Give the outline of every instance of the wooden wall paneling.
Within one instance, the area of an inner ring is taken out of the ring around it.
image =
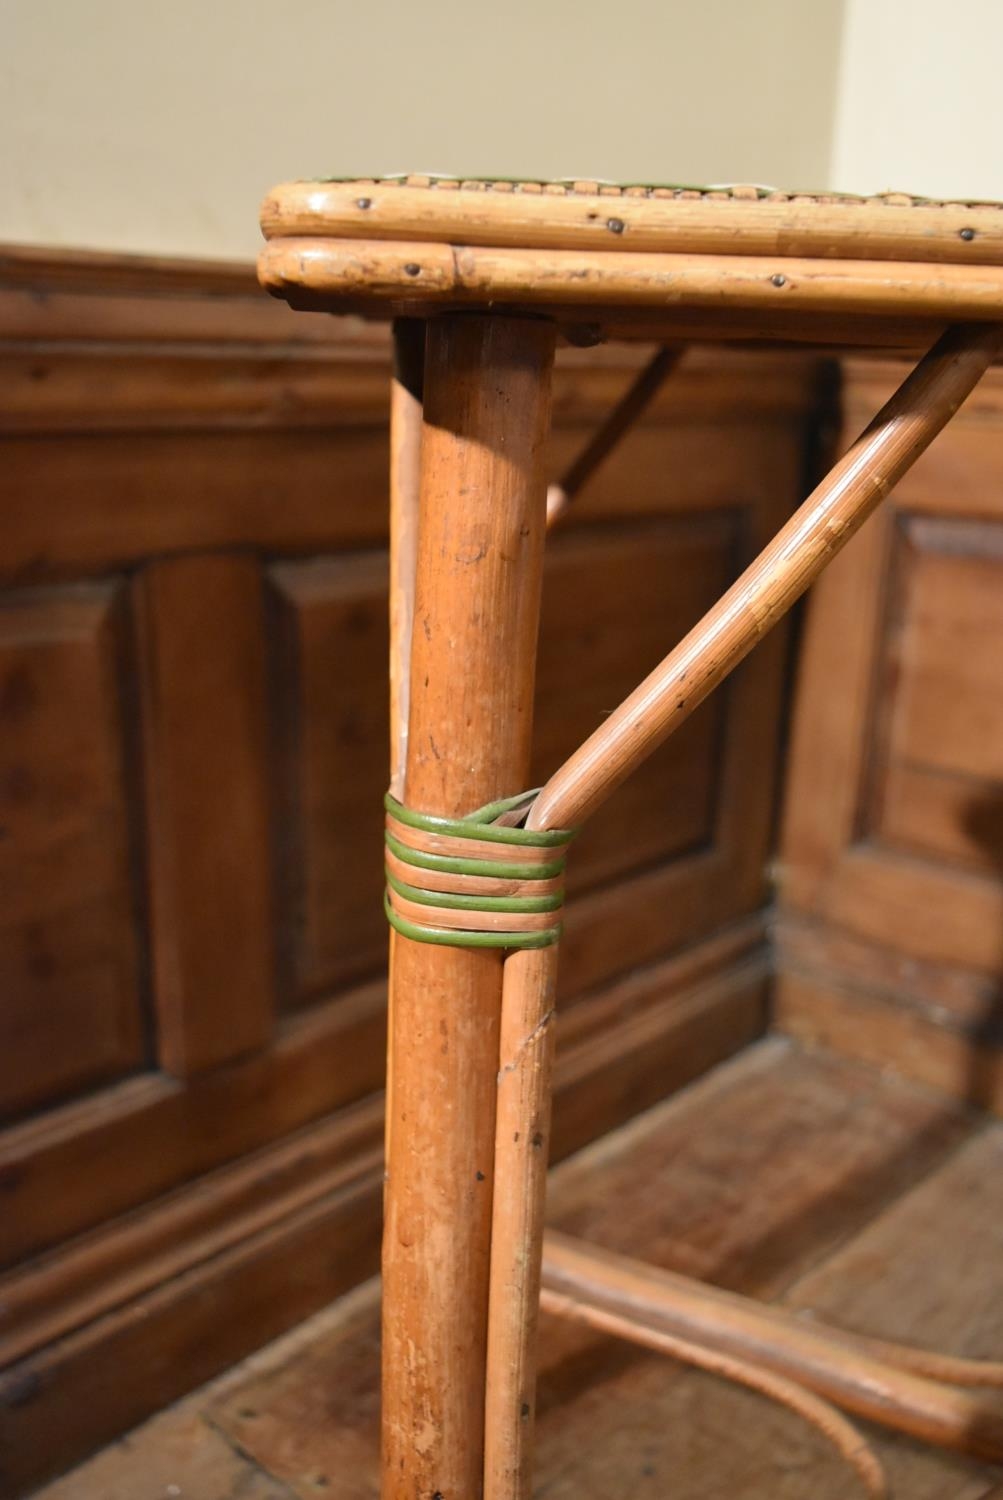
[[[350,991],[281,1024],[271,1047],[179,1080],[162,1073],[143,1075],[12,1126],[0,1136],[0,1185],[5,1211],[0,1218],[0,1267],[16,1264],[292,1131],[379,1089],[383,1085],[384,985],[378,982]]]
[[[328,995],[339,986],[381,970],[386,962],[387,926],[383,911],[382,797],[385,790],[388,729],[386,674],[388,647],[386,553],[362,553],[276,564],[269,574],[277,623],[271,668],[277,696],[278,771],[281,781],[279,832],[282,885],[278,929],[282,946],[284,1004],[293,1007]]]
[[[7,1363],[0,1423],[20,1482],[71,1459],[344,1288],[373,1265],[381,1190],[374,1154],[384,1051],[383,921],[379,911],[380,796],[385,774],[385,572],[389,348],[384,331],[298,315],[259,296],[251,271],[0,252],[0,461],[4,474],[0,652],[27,650],[44,690],[20,729],[5,715],[1,798],[17,792],[24,761],[45,791],[29,838],[53,850],[71,827],[63,793],[72,786],[84,854],[36,881],[23,860],[11,870],[15,894],[0,919],[54,932],[55,969],[29,981],[34,1049],[0,1075],[35,1114],[0,1129],[0,1348]],[[554,1128],[561,1153],[618,1123],[762,1032],[768,979],[761,915],[778,741],[783,646],[777,637],[666,750],[573,861]],[[659,657],[799,499],[803,443],[817,411],[816,365],[810,358],[689,351],[678,374],[583,493],[549,554],[539,708],[541,772],[563,753],[573,720],[583,733]],[[600,349],[560,355],[549,465],[561,469],[647,358],[646,350]],[[32,615],[31,641],[3,633],[15,605]],[[80,947],[64,903],[76,891]],[[578,664],[560,674],[552,664],[563,647]],[[103,978],[81,964],[100,949]]]
[[[187,431],[182,443],[176,431],[66,433],[0,438],[0,453],[5,475],[5,540],[1,581],[32,583],[83,576],[139,565],[152,555],[247,549],[282,556],[382,544],[386,534],[385,474],[386,436],[379,428],[351,430],[342,437],[312,428],[281,427],[272,432],[231,429],[222,414],[218,429]]]
[[[887,655],[897,688],[885,714],[887,746],[871,820],[882,842],[949,861],[957,859],[979,873],[1003,871],[1003,675],[998,664],[1003,633],[1003,523],[906,516],[898,529],[898,607],[888,632]]]
[[[1003,474],[1003,455],[999,440],[1000,407],[1003,396],[1003,374],[998,368],[989,371],[945,432],[910,471],[905,486],[899,488],[896,507],[917,515],[930,515],[937,518],[960,517],[966,521],[999,519]],[[844,364],[843,397],[844,432],[848,435],[863,428],[900,379],[905,366],[852,360]]]
[[[197,1191],[176,1191],[77,1240],[71,1253],[38,1258],[0,1280],[3,1291],[3,1312],[0,1321],[0,1366],[4,1366],[114,1310],[227,1249],[239,1244],[357,1176],[373,1177],[381,1171],[382,1101],[374,1095],[202,1178]]]
[[[104,1311],[165,1279],[164,1262],[174,1274],[228,1243],[241,1241],[254,1225],[278,1221],[289,1208],[323,1192],[326,1173],[356,1161],[375,1172],[379,1164],[368,1155],[379,1140],[383,1117],[379,1099],[373,1096],[254,1152],[248,1136],[244,1159],[204,1176],[196,1189],[166,1194],[160,1201],[77,1238],[70,1254],[39,1257],[0,1280],[4,1306],[0,1321],[0,1362],[21,1355],[48,1336],[70,1332],[96,1310]],[[701,1057],[718,1059],[738,1046],[728,1018],[742,996],[747,1004],[740,1029],[749,1036],[758,1032],[766,957],[763,919],[753,918],[658,965],[637,972],[583,1000],[562,1022],[559,1084],[561,1127],[558,1154],[565,1155],[636,1111],[637,1090],[660,1097],[667,1063],[682,1077],[703,1069],[694,1048],[677,1046],[680,1026],[700,1042]],[[605,1069],[617,1081],[595,1098],[596,1082]],[[84,1150],[100,1150],[103,1143],[91,1138]],[[722,996],[722,1006],[705,1003],[709,995]],[[147,1133],[143,1145],[155,1145]]]
[[[586,526],[549,538],[541,629],[531,782],[540,785],[636,683],[671,642],[681,637],[722,590],[734,567],[735,516],[715,513],[631,521],[612,527]],[[679,735],[634,778],[580,836],[569,864],[569,891],[575,894],[708,843],[712,836],[722,711],[716,703],[709,714],[695,718],[688,734]],[[568,674],[568,660],[587,662],[587,669]]]
[[[807,971],[789,960],[783,960],[775,981],[773,1012],[777,1027],[811,1047],[817,1047],[920,1082],[934,1090],[977,1107],[1003,1114],[1003,1049],[999,1023],[999,997],[995,993],[985,1023],[961,1026],[928,1007],[889,999],[880,989],[854,986],[836,967]]]
[[[834,923],[925,960],[999,973],[1003,957],[1003,888],[996,881],[863,843],[846,851],[833,871],[827,891],[826,910]]]
[[[979,874],[992,873],[1000,869],[1000,851],[1003,846],[1003,802],[992,785],[955,774],[940,774],[900,759],[886,767],[880,811],[880,829],[883,840],[891,846],[952,862]]]
[[[382,1186],[382,1100],[375,1096],[80,1239],[69,1248],[0,1277],[0,1360],[14,1358],[0,1373],[0,1473],[14,1495],[61,1470],[375,1271],[377,1267]],[[768,963],[762,919],[753,919],[592,996],[564,1020],[556,1074],[554,1159],[574,1151],[737,1050],[762,1031]],[[308,1012],[295,1023],[305,1027],[317,1019]]]
[[[95,349],[99,321],[88,297],[90,342],[71,324],[60,349],[32,340],[3,347],[4,306],[0,287],[0,381],[18,385],[0,412],[0,452],[7,481],[2,578],[35,582],[128,567],[152,554],[251,547],[273,555],[301,556],[386,543],[387,346],[371,332],[340,344],[328,320],[288,316],[296,324],[327,332],[306,358],[283,326],[281,340],[264,332],[245,309],[231,309],[230,342],[219,349],[208,322],[196,366],[190,363],[200,305],[207,321],[223,299],[197,298],[188,335],[172,326],[173,297],[134,297],[131,314],[159,341],[134,381],[134,342],[128,322]],[[708,357],[695,350],[651,410],[576,500],[576,520],[774,503],[778,474],[788,475],[818,400],[816,367],[810,360],[757,356]],[[556,473],[572,457],[644,355],[599,350],[567,355],[571,365],[559,373],[550,461]],[[76,361],[71,397],[61,388],[63,357]],[[51,297],[32,299],[42,326]]]
[[[146,986],[135,840],[138,831],[133,755],[122,705],[126,645],[121,583],[114,582],[0,596],[0,890],[0,1117],[55,1103],[141,1067],[145,1059]]]
[[[544,621],[538,670],[550,693],[538,706],[534,775],[545,775],[564,750],[564,726],[549,731],[549,713],[559,704],[567,715],[581,698],[589,726],[651,667],[777,530],[799,497],[809,422],[782,407],[753,428],[738,421],[723,449],[748,453],[747,475],[696,477],[689,506],[677,492],[677,443],[699,431],[701,446],[711,453],[707,410],[698,407],[688,428],[630,435],[616,456],[624,465],[605,464],[578,498],[566,533],[554,538],[550,559],[557,575],[544,589]],[[625,952],[642,965],[764,903],[780,761],[780,724],[787,646],[786,623],[764,641],[731,679],[616,797],[573,853],[559,982],[563,1004],[622,971]],[[579,685],[549,681],[549,630],[561,637],[560,592],[596,597],[588,569],[588,546],[601,547],[611,566],[593,608],[570,621],[567,648],[590,662]],[[589,502],[602,485],[611,505],[618,476],[624,517],[617,529],[588,525]],[[669,495],[660,520],[648,515],[660,482]],[[573,559],[558,561],[560,544],[579,546],[580,577]],[[657,401],[660,408],[672,395],[673,380]],[[616,879],[600,880],[604,867],[616,872]],[[588,699],[596,681],[601,696]]]
[[[17,1497],[241,1357],[371,1274],[378,1250],[381,1173],[345,1173],[343,1182],[278,1223],[207,1259],[204,1264],[127,1303],[0,1373],[0,1479],[4,1493]]]
[[[796,705],[791,734],[790,757],[785,783],[779,870],[783,903],[811,911],[818,905],[830,865],[838,852],[855,838],[859,790],[864,771],[867,744],[862,730],[871,712],[874,683],[873,645],[883,617],[884,586],[890,517],[880,508],[823,575],[810,593],[797,674]]]
[[[780,862],[777,1014],[781,1024],[805,1038],[876,1060],[883,1044],[886,1063],[967,1098],[999,1108],[1003,1052],[1003,667],[999,646],[1003,615],[1003,379],[994,372],[821,582],[811,602],[798,685]],[[847,372],[847,428],[857,426],[887,375],[856,363]]]
[[[230,555],[159,560],[141,570],[134,584],[141,643],[142,709],[147,786],[148,864],[157,1056],[163,1069],[183,1077],[265,1046],[271,1038],[275,1006],[268,725],[266,705],[264,616],[261,569],[254,557]]]

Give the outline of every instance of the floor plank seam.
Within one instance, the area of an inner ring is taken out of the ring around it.
[[[792,1280],[772,1291],[766,1300],[780,1302],[794,1294],[801,1283],[812,1277],[837,1257],[871,1227],[949,1166],[953,1159],[983,1133],[1000,1123],[992,1120],[973,1122],[970,1130],[954,1142],[946,1141],[935,1158],[916,1179],[884,1199],[875,1209],[846,1230],[844,1234],[834,1239],[817,1258],[799,1267]],[[873,1073],[877,1080],[888,1075],[912,1089],[912,1080],[861,1065],[865,1072]],[[825,1049],[802,1048],[808,1055],[832,1057]],[[962,1116],[975,1113],[959,1103],[956,1111]],[[934,1090],[920,1090],[949,1102],[954,1103]]]
[[[296,1493],[284,1480],[270,1470],[249,1450],[212,1416],[208,1409],[199,1412],[199,1419],[214,1435],[218,1437],[235,1456],[250,1467],[255,1473],[276,1487],[290,1500],[297,1500]],[[280,1500],[277,1494],[274,1500]]]

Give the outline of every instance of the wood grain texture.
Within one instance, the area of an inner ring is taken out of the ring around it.
[[[0,830],[0,994],[0,1117],[12,1118],[29,1108],[50,1107],[127,1074],[145,1063],[146,979],[137,928],[142,908],[137,866],[136,746],[128,732],[122,701],[128,654],[121,584],[9,594],[0,600]]]
[[[925,1092],[847,1065],[801,1056],[771,1041],[553,1174],[553,1221],[668,1265],[767,1296],[778,1296],[854,1237],[889,1203],[920,1181],[966,1139],[970,1128],[963,1115]],[[833,1500],[847,1495],[845,1474],[794,1421],[754,1398],[547,1318],[544,1329],[538,1483],[548,1493],[621,1497],[663,1494],[668,1481],[688,1499],[722,1492],[799,1500],[808,1492]],[[340,1317],[332,1313],[279,1362],[204,1398],[213,1424],[265,1470],[301,1497],[316,1495],[318,1475],[351,1500],[371,1500],[378,1492],[378,1316],[375,1292],[349,1302]],[[914,1469],[929,1500],[976,1500],[993,1481],[991,1469],[937,1456]],[[84,1470],[79,1494],[90,1500]]]
[[[779,1029],[808,1043],[921,1082],[946,1095],[998,1113],[1003,1112],[1003,1053],[998,1034],[998,996],[994,998],[988,1026],[969,1028],[949,1025],[935,1012],[912,1004],[900,1005],[882,995],[845,985],[839,973],[801,973],[794,967],[782,969],[777,979],[773,1010]]]
[[[189,1272],[150,1291],[0,1373],[0,1443],[5,1491],[18,1495],[103,1441],[108,1440],[245,1354],[368,1275],[376,1255],[380,1190],[378,1172],[347,1183]]]
[[[1000,1102],[1000,977],[1003,972],[1003,867],[1001,769],[998,751],[999,652],[994,649],[1001,563],[1000,450],[1002,389],[994,373],[904,480],[884,514],[862,533],[817,587],[809,610],[798,683],[779,870],[778,1020],[805,1040],[892,1067],[994,1110]],[[851,365],[846,376],[847,423],[894,380],[893,370]]]
[[[998,1357],[1003,1344],[997,1279],[1001,1262],[1000,1168],[1003,1135],[996,1126],[979,1132],[936,1171],[878,1216],[861,1234],[790,1288],[784,1301],[795,1310],[884,1338],[904,1338],[945,1352],[975,1357]],[[953,1468],[915,1445],[887,1443],[885,1455],[894,1494],[938,1496],[946,1491]],[[1000,1420],[1003,1403],[998,1391],[975,1392],[983,1413],[974,1422]],[[982,1494],[969,1477],[964,1492]]]
[[[60,1243],[309,1122],[379,1089],[383,1075],[382,1053],[385,1031],[384,985],[374,983],[340,995],[281,1028],[271,1049],[247,1055],[194,1076],[183,1085],[162,1073],[146,1073],[14,1125],[0,1137],[0,1178],[9,1210],[0,1221],[0,1265],[9,1266]],[[95,1160],[104,1163],[100,1174],[92,1171]]]
[[[0,1366],[8,1364],[80,1330],[93,1321],[181,1276],[196,1271],[215,1255],[232,1249],[356,1178],[375,1182],[381,1168],[382,1104],[378,1094],[203,1177],[196,1186],[179,1190],[78,1240],[69,1254],[39,1258],[0,1278],[3,1299],[0,1320]]]
[[[386,788],[387,702],[380,685],[387,674],[387,554],[367,551],[274,564],[269,571],[271,631],[270,671],[274,720],[273,739],[278,788],[280,987],[283,1010],[295,1010],[379,972],[385,959],[387,937],[382,905],[382,797]]]
[[[275,1002],[268,769],[268,734],[264,661],[262,579],[253,558],[215,556],[153,563],[137,579],[137,602],[144,659],[142,671],[154,982],[158,1057],[164,1069],[181,1077],[265,1046],[271,1037]]]

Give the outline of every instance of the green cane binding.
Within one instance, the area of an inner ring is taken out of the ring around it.
[[[564,873],[566,851],[575,831],[534,830],[497,823],[498,818],[517,812],[527,813],[537,793],[532,791],[491,803],[462,818],[445,818],[407,808],[388,792],[383,800],[387,812],[399,824],[425,833],[479,841],[497,846],[497,857],[446,855],[413,848],[401,837],[386,829],[386,847],[413,871],[413,884],[386,868],[385,911],[392,928],[413,941],[468,948],[537,949],[556,943],[562,933],[561,923],[531,930],[519,930],[518,918],[562,910],[563,890],[535,895],[484,895],[464,887],[470,877],[484,876],[523,882],[551,881]],[[478,914],[512,913],[514,930],[497,930],[478,923]],[[422,871],[434,871],[453,878],[448,891],[433,890],[422,885]],[[426,908],[427,921],[417,922],[395,908],[396,896]],[[552,849],[553,858],[534,864],[519,861],[519,848]],[[435,922],[436,911],[460,913],[468,920],[459,928],[439,927]]]

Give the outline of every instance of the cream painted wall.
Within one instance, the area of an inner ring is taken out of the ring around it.
[[[844,0],[441,0],[303,0],[287,5],[257,0],[174,0],[166,6],[134,0],[1,0],[0,129],[6,146],[0,205],[0,240],[189,255],[246,256],[257,250],[256,206],[270,184],[289,177],[415,170],[535,176],[583,175],[658,181],[764,181],[813,187],[825,183],[829,164]]]
[[[1003,201],[1003,0],[881,0],[848,0],[830,180],[840,190],[874,192],[892,188],[937,197],[980,197]]]

